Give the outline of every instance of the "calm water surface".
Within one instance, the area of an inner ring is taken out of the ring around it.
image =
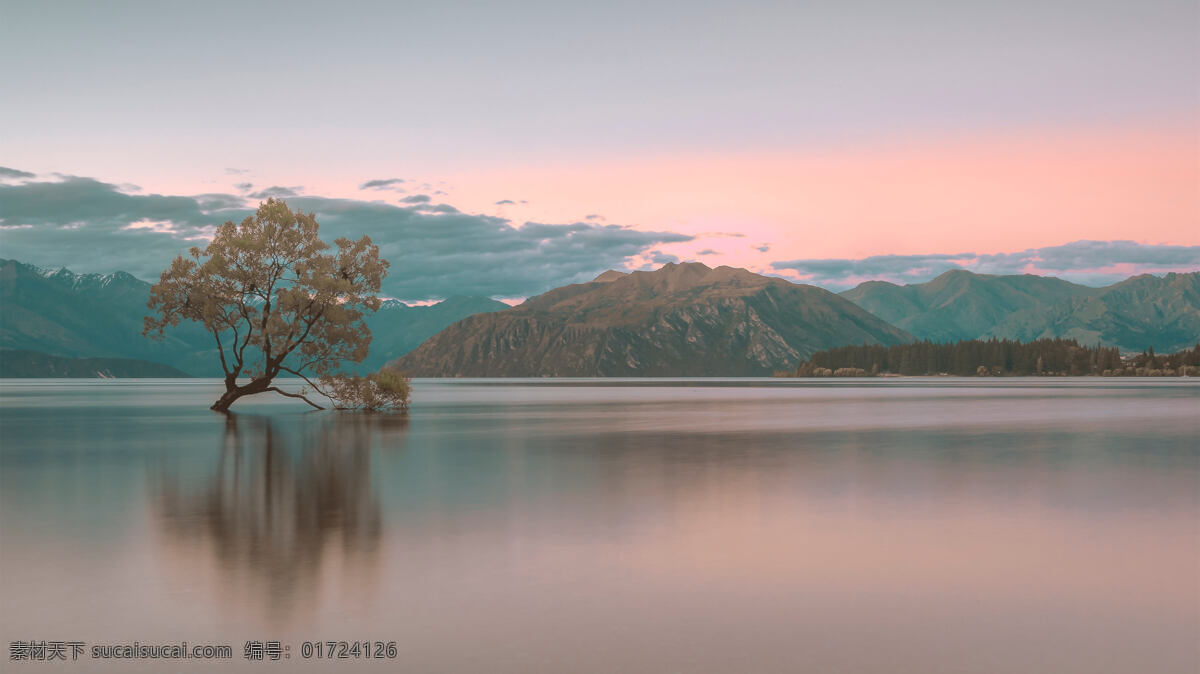
[[[229,420],[206,409],[220,388],[214,381],[7,380],[0,383],[0,640],[229,643],[236,657],[230,663],[94,661],[61,664],[0,662],[4,671],[168,671],[655,672],[1200,672],[1200,386],[1193,380],[905,380],[868,381],[696,380],[419,380],[408,419],[316,412],[284,398],[246,399]],[[396,640],[396,661],[306,662],[300,656],[301,641]],[[292,657],[284,667],[242,661],[243,643],[253,639],[290,643]]]

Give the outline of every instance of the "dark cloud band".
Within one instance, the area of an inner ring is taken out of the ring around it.
[[[265,200],[269,198],[279,198],[284,199],[298,196],[303,190],[302,186],[285,187],[283,186],[272,186],[259,191],[247,194],[246,196],[253,199]]]
[[[411,300],[467,295],[518,297],[540,293],[562,284],[589,280],[606,269],[624,267],[627,261],[661,244],[691,241],[690,236],[669,232],[650,232],[588,222],[559,224],[529,223],[518,227],[505,218],[464,213],[447,204],[432,204],[428,198],[401,205],[310,196],[290,196],[288,205],[316,213],[325,239],[369,235],[393,266],[384,287],[386,295]],[[123,270],[153,281],[174,256],[206,241],[215,226],[227,220],[239,221],[252,212],[257,203],[232,194],[177,196],[127,194],[117,186],[89,178],[67,176],[58,181],[0,185],[0,241],[6,256],[44,266],[65,266],[80,272]]]
[[[905,283],[917,283],[927,281],[951,269],[965,269],[979,273],[1000,275],[1030,273],[1054,275],[1082,283],[1101,285],[1118,281],[1128,276],[1131,270],[1142,273],[1200,269],[1200,246],[1142,244],[1132,241],[1096,241],[1082,240],[1061,245],[1025,250],[1020,252],[980,255],[973,253],[875,256],[858,259],[806,259],[772,262],[776,270],[795,270],[805,282],[832,288],[846,288],[868,279]]]
[[[31,178],[35,177],[35,174],[28,172],[0,166],[0,179],[14,179]]]
[[[400,186],[407,181],[399,178],[391,178],[389,179],[378,179],[366,181],[359,186],[359,190],[387,190],[404,191]]]

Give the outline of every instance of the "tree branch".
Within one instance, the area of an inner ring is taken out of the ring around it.
[[[322,306],[320,310],[307,324],[304,332],[300,337],[278,356],[274,363],[274,367],[280,367],[282,363],[295,348],[304,342],[307,338],[313,326],[323,315],[327,306]]]
[[[236,378],[240,373],[244,365],[240,354],[237,348],[240,337],[240,333],[235,320],[230,320],[227,315],[225,322],[233,332],[233,336],[231,348],[231,355],[236,358],[233,369],[226,372]],[[222,346],[222,357],[224,355]]]
[[[300,372],[282,365],[280,365],[278,369],[292,374],[303,379],[305,381],[317,392],[324,396],[329,397],[318,385]]]
[[[253,333],[253,324],[244,306],[241,309],[241,314],[247,325],[247,332],[240,348],[236,348],[236,353],[239,366],[244,365],[244,351],[250,340]]]
[[[218,352],[223,371],[227,377],[230,373],[226,360],[218,330],[212,330],[218,347]]]
[[[311,295],[308,302],[303,309],[296,308],[293,312],[293,318],[289,325],[288,332],[284,340],[285,346],[291,343],[291,340],[295,333],[297,324],[303,322],[302,315],[305,315],[313,306],[316,301],[316,295]],[[295,344],[285,349],[283,356],[279,362],[282,362],[294,348]],[[298,344],[309,334],[306,328],[305,334],[295,343]],[[323,306],[320,313],[313,319],[314,321],[325,311]],[[307,323],[307,328],[311,328],[312,323]]]
[[[313,407],[319,410],[324,410],[325,408],[313,402],[301,394],[296,394],[287,392],[277,387],[269,387],[263,390],[266,391],[272,391],[287,397],[297,398],[302,400]]]

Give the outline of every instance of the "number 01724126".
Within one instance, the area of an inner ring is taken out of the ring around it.
[[[301,646],[301,657],[308,659],[393,659],[397,657],[397,641],[304,641]]]

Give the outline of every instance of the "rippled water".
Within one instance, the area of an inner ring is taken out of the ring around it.
[[[1197,672],[1200,663],[1200,388],[1194,380],[905,379],[856,381],[712,380],[420,380],[408,418],[320,413],[283,398],[240,401],[229,419],[206,410],[220,387],[212,381],[3,381],[0,385],[0,640],[229,643],[236,657],[223,663],[140,661],[21,663],[29,671],[259,671],[276,666],[242,659],[246,640],[277,640],[291,648],[286,671],[537,672]],[[395,661],[304,661],[300,644],[317,640],[395,640]]]

